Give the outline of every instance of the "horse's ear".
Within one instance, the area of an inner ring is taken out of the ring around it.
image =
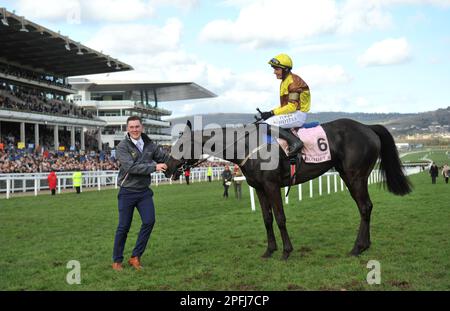
[[[188,126],[191,131],[192,129],[192,125],[190,121],[191,120],[187,120],[186,126],[187,125]]]

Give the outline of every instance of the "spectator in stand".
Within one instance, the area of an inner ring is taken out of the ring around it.
[[[82,171],[102,169],[103,170],[118,170],[119,163],[107,155],[106,154],[103,162],[101,162],[95,157],[86,157],[80,156],[76,153],[72,152],[67,154],[63,153],[59,156],[52,152],[44,151],[42,156],[33,152],[28,152],[20,150],[16,150],[8,148],[2,157],[3,161],[1,168],[1,173],[26,173],[49,172],[53,169],[55,171],[74,171],[77,167]]]
[[[57,179],[56,173],[52,170],[51,171],[47,177],[49,188],[51,191],[51,195],[55,195],[56,191]]]

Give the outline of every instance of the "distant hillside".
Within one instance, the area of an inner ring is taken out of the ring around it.
[[[450,107],[443,109],[439,109],[436,111],[417,113],[402,114],[398,113],[357,113],[335,112],[328,112],[312,113],[308,114],[308,122],[316,121],[323,123],[335,120],[341,118],[349,118],[367,124],[385,124],[389,129],[395,133],[401,131],[411,129],[412,127],[423,128],[434,125],[446,125],[450,124]],[[254,121],[254,114],[234,113],[216,113],[212,114],[196,115],[202,118],[202,126],[213,123],[222,126],[229,124],[246,124]],[[189,119],[194,125],[194,129],[199,129],[199,124],[194,124],[194,116],[187,116],[177,118],[167,119],[172,125],[179,124],[185,124]],[[170,133],[170,129],[166,129],[166,133]]]
[[[368,123],[372,124],[377,123],[384,123],[388,121],[392,121],[397,120],[406,116],[414,116],[414,114],[405,114],[393,113],[389,114],[375,113],[356,113],[334,112],[321,112],[319,113],[312,113],[308,114],[308,122],[316,121],[323,123],[335,120],[341,118],[347,118],[359,121],[363,123]],[[195,115],[198,117],[202,117],[203,126],[206,124],[214,123],[224,127],[227,124],[246,124],[255,121],[254,116],[256,114],[232,113],[216,113],[212,114]],[[186,123],[188,119],[193,123],[194,115],[168,119],[173,125],[181,123]]]
[[[410,115],[405,115],[395,120],[391,120],[385,124],[393,133],[398,134],[410,134],[418,132],[422,132],[426,129],[433,131],[437,128],[441,128],[441,130],[448,131],[448,127],[450,123],[450,105],[449,107],[442,109]]]

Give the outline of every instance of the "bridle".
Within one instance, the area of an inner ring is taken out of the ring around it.
[[[185,163],[189,160],[183,159],[184,163],[176,170],[180,175],[185,171],[198,166],[206,161],[211,157],[218,156],[216,155],[222,154],[230,147],[234,145],[242,139],[246,137],[247,133],[225,147],[221,151],[213,153],[213,154],[206,158],[199,160],[193,164],[191,164]],[[256,121],[251,123],[256,125],[261,123],[263,122],[260,122],[262,119],[255,116]],[[250,152],[249,157],[248,155],[245,159],[239,166],[242,166],[253,152]],[[248,133],[248,135],[257,129],[257,127],[254,127],[256,128],[252,130],[253,131]],[[257,110],[260,112],[259,108]]]

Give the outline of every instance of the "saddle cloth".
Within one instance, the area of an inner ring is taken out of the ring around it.
[[[325,132],[321,126],[314,126],[316,127],[309,128],[291,129],[292,132],[304,142],[304,146],[301,153],[303,160],[307,163],[319,163],[329,161],[331,160],[331,154],[329,148],[329,144],[328,139]],[[288,148],[288,144],[284,139],[278,138],[278,142],[281,147],[287,155]]]

